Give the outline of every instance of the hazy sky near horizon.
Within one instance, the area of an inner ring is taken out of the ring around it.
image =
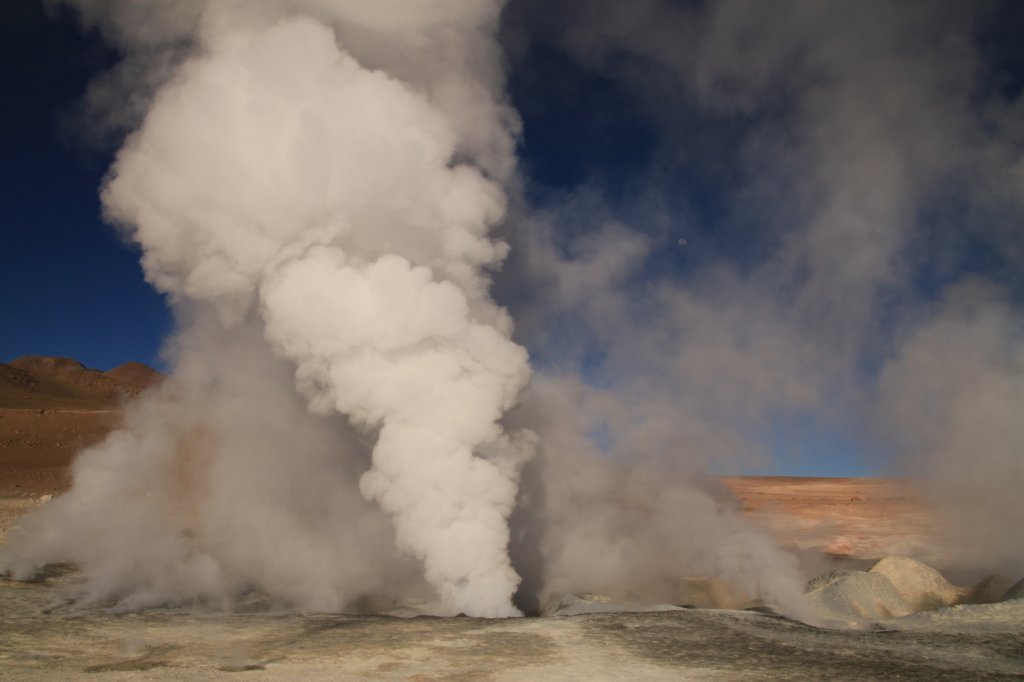
[[[496,279],[496,301],[509,307],[536,366],[553,370],[570,364],[595,385],[633,390],[623,376],[656,376],[670,363],[709,407],[719,400],[748,419],[736,395],[779,395],[783,417],[750,417],[775,454],[765,472],[844,475],[879,472],[872,445],[859,435],[864,402],[873,399],[875,382],[917,328],[908,322],[927,318],[947,300],[996,300],[1016,316],[1024,306],[1024,188],[1022,92],[1024,85],[1024,3],[907,3],[898,10],[879,4],[790,2],[780,7],[732,2],[746,12],[711,11],[705,3],[653,1],[636,3],[511,0],[505,12],[501,35],[508,62],[508,94],[522,121],[519,182],[503,234],[512,246],[511,258]],[[3,116],[0,362],[26,354],[71,356],[101,370],[134,359],[163,368],[159,346],[174,324],[164,299],[144,282],[137,250],[101,220],[98,190],[120,139],[87,126],[82,101],[90,83],[118,60],[96,35],[81,32],[69,8],[45,13],[42,1],[10,0],[0,10]],[[732,362],[708,384],[698,368]],[[679,388],[666,387],[661,402],[680,400]],[[694,349],[664,359],[667,345]],[[727,347],[734,356],[703,353],[709,347]],[[996,286],[999,295],[961,293]],[[615,331],[636,325],[644,332],[629,336]],[[749,360],[757,370],[731,370]]]

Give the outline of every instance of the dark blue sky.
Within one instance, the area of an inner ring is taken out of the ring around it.
[[[0,309],[0,361],[31,353],[74,356],[90,366],[105,368],[132,359],[159,365],[159,342],[172,326],[165,302],[142,280],[137,251],[101,220],[97,191],[114,150],[89,144],[77,114],[88,82],[117,59],[95,36],[80,33],[70,10],[46,13],[37,0],[10,0],[2,5],[0,76],[7,105],[0,109],[4,131],[2,155],[3,238]],[[685,237],[692,250],[664,249],[664,258],[646,267],[684,277],[690,252],[717,254],[727,250],[732,263],[756,262],[761,246],[729,211],[733,197],[724,189],[735,183],[735,157],[743,126],[727,117],[700,116],[695,109],[671,112],[677,126],[688,134],[668,139],[659,134],[656,110],[678,99],[650,104],[610,76],[582,66],[563,51],[551,31],[560,29],[558,12],[531,26],[540,9],[535,2],[512,3],[505,22],[531,39],[507,41],[512,67],[509,90],[526,128],[519,158],[529,180],[528,198],[540,206],[553,194],[582,185],[598,188],[604,201],[628,220],[631,207],[653,178],[674,189],[659,196],[666,214],[688,218],[649,226],[664,233],[666,244]],[[978,29],[991,64],[988,87],[1011,94],[1020,90],[1024,75],[1024,49],[1019,48],[1024,4],[1003,3]],[[969,245],[974,268],[998,268],[984,245]],[[946,273],[923,268],[923,287],[938,287]],[[1021,277],[1016,271],[1002,273],[1007,281]]]
[[[0,258],[0,362],[27,354],[71,356],[91,367],[107,369],[132,359],[159,366],[158,352],[161,340],[171,325],[163,300],[143,280],[137,253],[101,220],[98,189],[110,159],[110,151],[91,148],[75,129],[73,118],[88,81],[114,57],[95,38],[81,34],[67,11],[50,19],[36,0],[10,0],[1,6],[0,74],[6,104],[0,110],[3,131],[0,170],[2,237]]]

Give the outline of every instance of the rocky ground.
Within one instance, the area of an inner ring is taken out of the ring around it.
[[[976,585],[955,586],[927,565],[895,555],[933,556],[929,511],[906,481],[891,479],[814,479],[744,477],[723,479],[747,515],[803,557],[813,575],[807,594],[817,628],[762,610],[716,610],[665,605],[640,607],[591,595],[564,595],[547,606],[546,617],[504,620],[413,618],[288,614],[256,609],[232,613],[163,609],[117,614],[101,606],[78,607],[69,597],[78,578],[72,567],[55,567],[32,583],[0,578],[0,679],[205,679],[242,671],[248,679],[407,679],[411,680],[596,679],[840,679],[967,680],[1024,678],[1024,583],[1019,576],[991,576]],[[90,371],[71,360],[37,358],[0,365],[0,543],[19,517],[67,488],[69,466],[77,450],[96,442],[120,422],[122,404],[160,378],[151,369],[132,364],[107,372]],[[711,589],[703,584],[690,587],[701,595]]]
[[[238,673],[255,680],[328,679],[461,680],[753,680],[776,679],[799,680],[1006,680],[1024,678],[1024,600],[979,606],[956,607],[899,618],[875,620],[861,630],[813,627],[758,610],[675,609],[651,612],[607,612],[508,620],[409,618],[261,612],[220,613],[160,608],[139,613],[114,613],[99,607],[78,608],[61,597],[76,581],[75,573],[56,567],[36,582],[18,583],[0,578],[0,680],[117,679],[198,680]]]
[[[1018,607],[1013,621],[979,631],[923,624],[850,631],[815,628],[765,612],[693,609],[638,613],[605,613],[504,620],[371,617],[261,613],[218,614],[166,609],[119,615],[98,609],[79,610],[54,600],[73,576],[57,572],[36,583],[0,582],[0,677],[23,680],[88,678],[193,680],[217,678],[227,672],[245,672],[245,679],[560,680],[763,680],[767,679],[946,680],[1020,679],[1024,674],[1024,647],[1019,620],[1024,611]]]

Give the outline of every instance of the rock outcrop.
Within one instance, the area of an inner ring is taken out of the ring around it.
[[[889,556],[879,560],[868,572],[886,577],[901,595],[910,605],[913,611],[933,610],[958,603],[965,595],[966,591],[951,584],[935,569],[909,557],[897,556]]]
[[[1002,599],[1004,601],[1024,598],[1024,579],[1022,579],[1009,588]]]
[[[966,604],[988,604],[1000,602],[1004,599],[1009,591],[1014,585],[1013,580],[1007,577],[999,575],[990,575],[979,582],[971,588],[969,593],[963,601]]]
[[[807,593],[807,598],[816,617],[823,624],[840,624],[849,625],[853,621],[860,621],[899,617],[913,613],[914,609],[884,574],[861,571],[850,571],[823,581],[820,586]]]

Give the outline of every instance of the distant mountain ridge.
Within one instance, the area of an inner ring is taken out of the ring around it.
[[[71,358],[40,356],[22,356],[6,364],[0,362],[0,408],[62,409],[108,409],[115,408],[161,381],[164,375],[156,370],[139,362],[128,362],[106,372],[88,368],[80,362]]]

